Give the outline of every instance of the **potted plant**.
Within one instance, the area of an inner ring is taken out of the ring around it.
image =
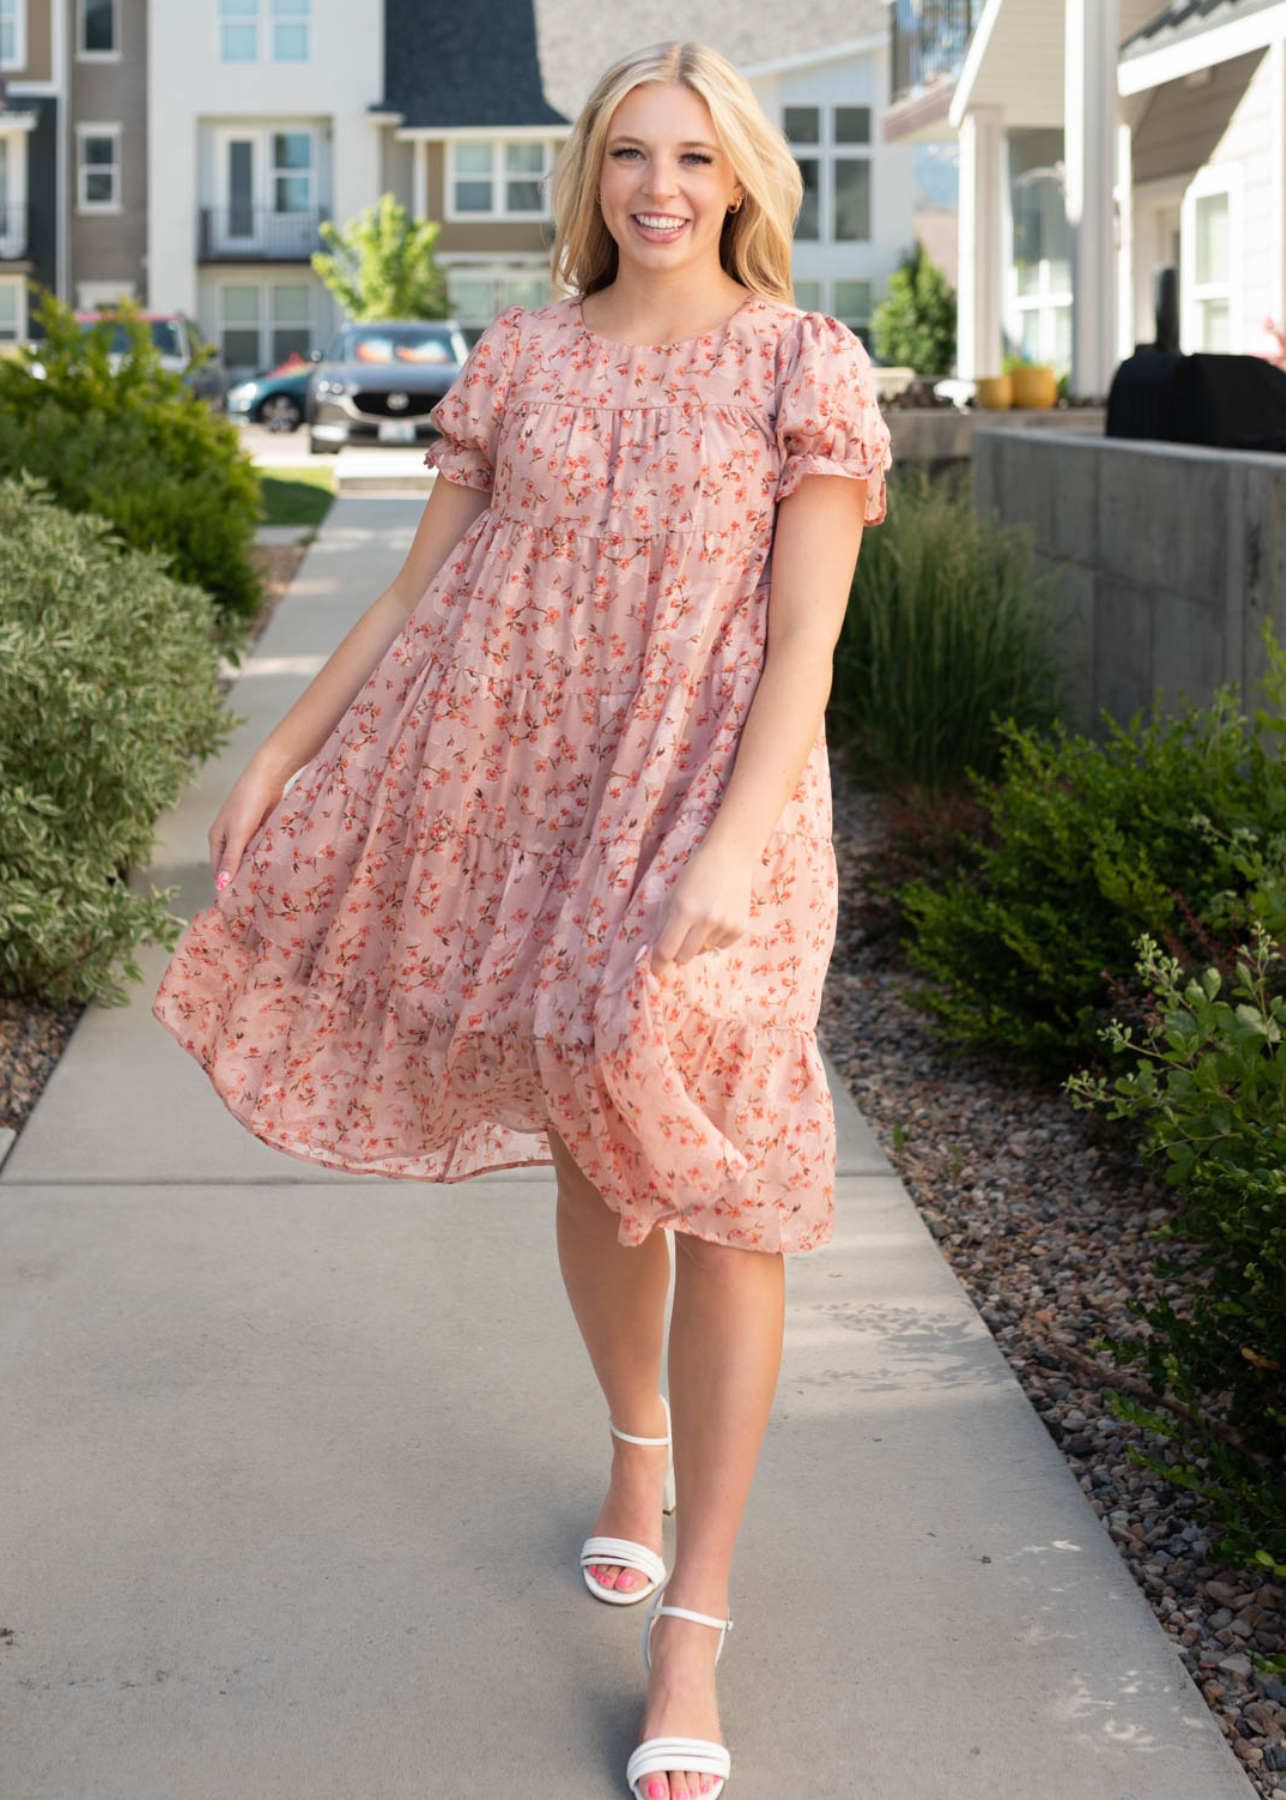
[[[1005,370],[1011,381],[1013,406],[1030,409],[1048,409],[1054,406],[1058,397],[1058,383],[1052,365],[1034,362],[1022,355],[1010,352],[1005,354],[1004,363]]]

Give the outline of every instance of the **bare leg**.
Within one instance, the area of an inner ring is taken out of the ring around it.
[[[780,1367],[784,1325],[784,1257],[712,1243],[675,1230],[676,1283],[670,1335],[669,1369],[677,1493],[676,1556],[663,1601],[720,1617],[728,1616],[728,1585],[734,1546],[770,1413]],[[654,1620],[651,1637],[652,1666],[640,1736],[689,1735],[722,1741],[715,1694],[715,1658],[720,1634],[713,1627],[663,1614]],[[672,1770],[667,1777],[645,1776],[642,1786],[649,1800],[687,1800],[715,1778]]]
[[[671,1273],[670,1259],[663,1232],[653,1231],[639,1247],[617,1242],[619,1216],[583,1174],[555,1129],[548,1133],[558,1179],[557,1238],[560,1265],[572,1308],[606,1400],[611,1421],[631,1435],[665,1437],[666,1419],[659,1392],[665,1308]],[[624,1537],[662,1552],[662,1500],[668,1453],[663,1446],[635,1446],[608,1433],[605,1420],[604,1431],[612,1450],[611,1487],[590,1534]],[[647,1577],[640,1571],[605,1562],[590,1570],[591,1578],[623,1592],[646,1585]]]
[[[784,1265],[782,1256],[724,1246],[675,1231],[676,1289],[668,1352],[677,1495],[675,1560],[664,1601],[722,1617],[728,1615],[728,1584],[733,1551],[777,1383],[784,1328]],[[669,1263],[662,1231],[655,1230],[636,1248],[616,1243],[617,1215],[575,1164],[559,1135],[549,1132],[559,1183],[557,1220],[560,1263],[572,1306],[616,1424],[640,1435],[664,1435],[665,1417],[657,1396]],[[640,1736],[693,1735],[721,1741],[713,1668],[719,1632],[692,1621],[661,1615],[651,1629],[652,1668]],[[593,1531],[633,1538],[660,1552],[664,1448],[630,1445],[614,1438],[612,1486]],[[649,1800],[694,1800],[714,1778],[675,1771],[644,1778]],[[644,1580],[637,1572],[623,1571],[620,1579]]]

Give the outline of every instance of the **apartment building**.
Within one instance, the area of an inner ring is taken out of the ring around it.
[[[0,339],[26,336],[30,322],[29,277],[79,306],[91,306],[122,292],[141,296],[145,289],[147,182],[146,132],[148,0],[0,0]]]
[[[641,40],[631,22],[558,0],[494,0],[485,19],[414,0],[0,0],[0,336],[24,336],[30,323],[22,287],[28,274],[82,307],[128,292],[154,310],[185,310],[217,344],[234,376],[324,344],[340,322],[335,300],[310,267],[323,219],[347,222],[386,191],[441,227],[434,252],[447,273],[450,304],[471,342],[505,304],[539,305],[553,297],[548,266],[553,233],[548,177],[572,121],[602,69]],[[881,126],[889,87],[889,27],[884,0],[817,0],[806,16],[791,20],[762,0],[694,0],[675,27],[733,57],[793,146],[805,181],[805,203],[795,233],[794,281],[798,303],[842,319],[861,335],[914,233],[912,148],[887,142]]]

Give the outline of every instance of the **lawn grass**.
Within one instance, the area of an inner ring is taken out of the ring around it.
[[[308,527],[320,525],[334,500],[334,470],[328,467],[299,467],[280,474],[261,473],[262,524]]]

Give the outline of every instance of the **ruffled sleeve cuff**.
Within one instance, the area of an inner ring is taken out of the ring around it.
[[[838,475],[867,481],[864,524],[880,524],[886,516],[886,473],[891,465],[890,432],[878,405],[869,357],[860,339],[846,325],[822,313],[804,313],[799,323],[795,347],[784,376],[776,425],[780,462],[775,501],[785,500],[808,474]]]
[[[453,385],[427,415],[439,435],[429,446],[423,461],[452,482],[490,493],[494,484],[498,442],[517,349],[518,322],[526,309],[517,303],[501,311],[474,344]]]

